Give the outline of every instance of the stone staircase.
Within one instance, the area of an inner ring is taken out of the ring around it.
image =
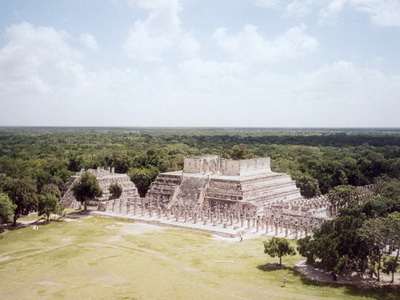
[[[207,183],[207,178],[195,177],[184,177],[180,185],[176,189],[169,206],[172,206],[178,204],[183,204],[193,206],[202,206],[204,200],[205,190]]]
[[[62,206],[67,209],[75,209],[80,207],[80,203],[76,201],[72,191],[72,187],[75,182],[79,177],[79,175],[73,175],[75,176],[71,176],[69,180],[66,184],[63,190],[63,195],[59,203]]]

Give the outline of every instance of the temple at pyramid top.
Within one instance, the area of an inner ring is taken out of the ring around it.
[[[239,176],[248,174],[253,173],[267,172],[271,172],[270,161],[269,157],[241,160],[224,159],[219,156],[203,156],[205,157],[187,158],[184,159],[184,166],[183,173],[215,174],[219,174],[227,176]]]

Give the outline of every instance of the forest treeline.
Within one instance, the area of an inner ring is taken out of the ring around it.
[[[45,184],[55,184],[61,189],[72,174],[83,168],[87,169],[99,166],[114,167],[116,172],[127,173],[138,187],[140,194],[144,196],[150,184],[154,180],[158,173],[182,169],[184,157],[212,154],[220,155],[226,158],[241,159],[269,156],[272,162],[272,169],[277,172],[290,173],[306,198],[326,193],[335,186],[347,184],[357,186],[371,184],[379,176],[386,175],[392,178],[400,178],[400,131],[392,130],[356,130],[266,129],[221,129],[203,128],[199,129],[149,128],[1,128],[0,133],[0,174],[11,178],[22,179],[34,185],[39,194]]]

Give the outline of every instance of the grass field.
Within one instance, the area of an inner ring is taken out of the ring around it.
[[[87,218],[68,222],[54,222],[41,226],[36,231],[29,227],[6,232],[0,235],[0,299],[219,299],[398,299],[393,295],[379,295],[372,292],[363,292],[355,288],[318,286],[304,279],[291,268],[302,257],[296,256],[283,259],[287,269],[271,270],[265,264],[278,261],[263,254],[262,239],[246,240],[242,242],[218,239],[206,234],[122,222],[110,219]],[[282,279],[285,273],[288,279],[286,287],[282,287]]]

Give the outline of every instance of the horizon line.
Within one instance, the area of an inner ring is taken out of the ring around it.
[[[108,125],[101,126],[97,125],[93,126],[87,125],[0,125],[0,128],[38,128],[36,129],[45,128],[74,128],[78,129],[85,128],[98,128],[103,129],[110,128],[117,129],[121,128],[142,129],[343,129],[341,130],[350,129],[373,129],[377,130],[381,129],[385,130],[400,130],[400,127],[388,126],[371,126],[367,127],[361,126],[340,126],[336,127],[324,126],[264,126],[130,126]]]

